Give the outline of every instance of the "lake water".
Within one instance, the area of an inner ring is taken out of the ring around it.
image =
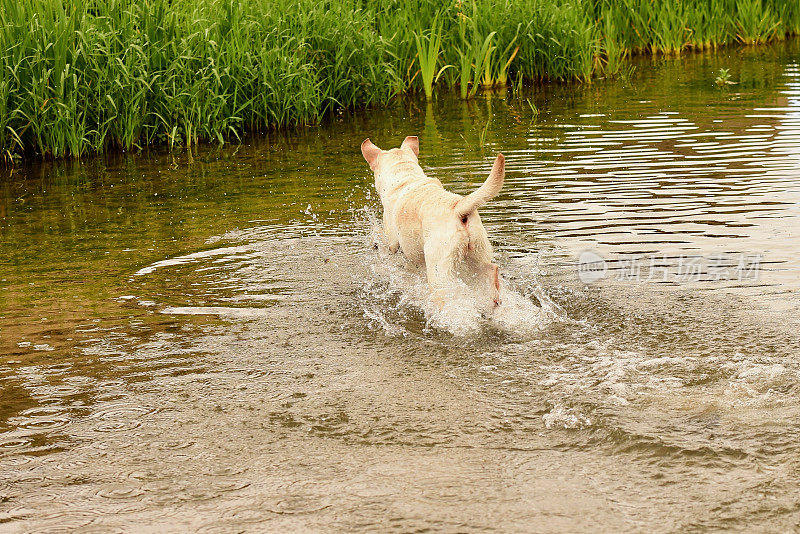
[[[618,80],[531,88],[522,95],[491,93],[466,103],[444,95],[431,104],[402,98],[390,109],[339,115],[320,128],[277,134],[236,147],[167,154],[116,155],[87,161],[17,166],[0,183],[0,531],[397,531],[791,531],[800,525],[800,41],[768,47],[732,49],[680,59],[638,60],[635,72]],[[420,165],[452,191],[466,193],[483,181],[498,150],[507,156],[507,180],[502,194],[480,210],[509,288],[498,316],[490,320],[457,305],[441,313],[427,309],[424,278],[371,246],[379,233],[379,203],[358,145],[367,136],[386,149],[415,133],[421,137]],[[718,88],[713,81],[720,68],[729,68],[736,85]]]

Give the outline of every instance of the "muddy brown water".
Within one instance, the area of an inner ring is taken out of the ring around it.
[[[443,95],[430,105],[403,99],[389,109],[339,116],[320,128],[286,133],[234,147],[175,154],[116,155],[90,161],[19,166],[0,185],[0,532],[195,531],[488,531],[553,532],[788,531],[800,529],[800,258],[800,42],[638,62],[635,73],[617,80],[533,88],[521,96],[488,93],[467,104]],[[455,192],[468,192],[484,179],[497,150],[507,155],[507,186],[482,212],[508,287],[499,317],[488,319],[460,306],[439,314],[426,307],[424,279],[371,246],[379,230],[378,201],[357,147],[366,135],[387,148],[411,133],[421,136],[421,166]],[[738,84],[719,89],[713,79],[723,66]]]

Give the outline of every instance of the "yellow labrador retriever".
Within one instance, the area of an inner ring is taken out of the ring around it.
[[[375,174],[375,184],[383,206],[383,225],[389,249],[393,254],[400,249],[409,260],[420,266],[424,265],[433,299],[441,308],[448,289],[453,287],[453,282],[461,280],[475,293],[486,307],[492,309],[500,303],[500,280],[498,266],[493,263],[493,251],[477,209],[499,192],[504,182],[505,166],[504,155],[498,154],[488,178],[483,185],[465,197],[446,191],[438,179],[426,176],[418,163],[419,141],[416,136],[405,137],[401,147],[384,151],[367,139],[361,145],[362,154]]]

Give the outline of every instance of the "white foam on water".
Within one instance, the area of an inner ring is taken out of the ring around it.
[[[583,429],[592,425],[591,419],[573,408],[568,408],[560,404],[554,404],[551,410],[542,416],[545,427],[549,429],[560,428],[571,430]]]
[[[244,244],[243,246],[225,247],[198,252],[154,262],[154,263],[135,272],[133,276],[141,276],[153,273],[157,269],[185,264],[195,262],[201,259],[224,255],[233,255],[248,251],[252,248]]]
[[[242,307],[244,308],[213,306],[168,306],[161,310],[161,314],[172,315],[212,315],[229,318],[256,318],[266,315],[266,310],[262,308]]]
[[[362,296],[361,303],[365,317],[389,335],[404,335],[409,332],[402,326],[392,321],[391,316],[407,317],[418,312],[424,316],[426,329],[442,330],[457,336],[468,336],[477,334],[489,327],[520,335],[539,332],[551,314],[546,313],[529,298],[516,290],[509,281],[501,278],[500,305],[493,309],[486,307],[466,284],[458,281],[446,289],[443,306],[433,302],[424,271],[410,264],[401,253],[393,254],[389,253],[383,239],[382,227],[375,213],[367,209],[361,212],[366,229],[365,249],[370,250],[377,248],[367,259],[371,275],[367,280],[360,281]]]
[[[795,365],[789,367],[788,362],[778,363],[771,361],[760,361],[737,354],[736,361],[730,361],[720,365],[723,372],[730,373],[728,380],[719,396],[714,400],[717,404],[731,408],[775,408],[785,404],[794,402],[800,379],[800,372]],[[764,421],[769,418],[761,417]]]

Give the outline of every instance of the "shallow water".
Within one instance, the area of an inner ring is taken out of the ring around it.
[[[148,154],[17,168],[0,183],[0,528],[10,532],[152,530],[231,532],[268,530],[493,531],[787,531],[800,528],[800,346],[798,292],[800,288],[800,42],[727,51],[675,60],[642,60],[630,77],[586,86],[554,85],[532,89],[523,98],[492,93],[466,104],[444,96],[431,105],[401,100],[392,109],[339,116],[323,128],[280,134],[244,146],[176,155]],[[421,135],[421,166],[455,192],[468,192],[485,178],[497,150],[507,155],[507,186],[482,212],[508,287],[499,316],[489,320],[460,305],[439,314],[427,309],[424,279],[372,246],[379,232],[378,202],[358,147],[365,136],[388,148],[410,134]],[[721,67],[730,68],[736,84],[720,90],[712,81]]]

